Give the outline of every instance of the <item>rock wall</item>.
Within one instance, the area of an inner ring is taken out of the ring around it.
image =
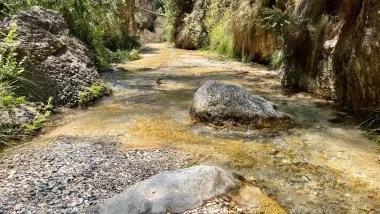
[[[375,108],[380,105],[380,67],[379,63],[380,55],[380,5],[374,0],[342,0],[333,2],[329,1],[309,0],[298,1],[294,16],[309,21],[303,30],[298,24],[289,25],[285,31],[284,44],[283,82],[285,86],[306,90],[336,101],[342,105],[356,111],[361,111]]]
[[[282,50],[282,65],[280,70],[283,86],[309,91],[330,100],[335,100],[343,106],[359,112],[370,110],[380,106],[380,67],[379,63],[380,55],[380,4],[373,0],[251,0],[223,0],[217,8],[221,14],[231,12],[227,21],[223,20],[225,31],[216,32],[223,36],[218,37],[219,41],[212,41],[211,44],[223,43],[223,39],[231,36],[232,44],[226,44],[227,49],[232,46],[234,54],[245,60],[262,63],[268,63],[272,54],[277,50]],[[176,47],[193,49],[209,47],[211,30],[206,28],[208,17],[218,13],[210,9],[216,0],[197,0],[187,6],[177,17],[174,36]],[[273,14],[263,14],[264,10],[276,7],[280,10],[272,10]],[[282,25],[277,29],[269,27],[278,24]],[[266,27],[264,22],[268,22]]]
[[[271,55],[276,49],[278,45],[274,32],[269,29],[262,29],[260,25],[260,21],[257,21],[260,8],[274,6],[283,7],[285,1],[281,1],[281,4],[274,1],[265,0],[267,1],[256,0],[252,1],[246,0],[239,0],[235,1],[229,0],[198,0],[187,3],[177,3],[176,6],[181,5],[186,9],[181,10],[174,8],[172,9],[176,11],[182,11],[176,15],[177,22],[174,26],[173,38],[176,47],[190,49],[208,48],[210,41],[210,35],[214,29],[207,28],[208,17],[217,18],[214,16],[219,16],[220,20],[216,20],[224,23],[215,24],[218,26],[222,24],[228,33],[224,36],[231,36],[233,40],[233,48],[236,55],[246,60],[267,63]],[[222,17],[231,12],[229,19],[225,21]],[[210,6],[218,2],[219,4],[216,10]],[[219,42],[223,42],[222,36]],[[171,0],[173,3],[177,0]]]
[[[17,40],[20,42],[17,48],[18,57],[22,58],[26,57],[24,77],[31,83],[26,85],[24,89],[29,97],[46,102],[51,95],[56,103],[63,106],[74,106],[78,104],[78,93],[83,87],[87,87],[92,85],[100,79],[91,59],[89,50],[77,39],[71,35],[63,18],[56,12],[51,10],[35,7],[30,10],[20,12],[16,15],[9,18],[0,24],[0,32],[8,32],[10,25],[17,19]]]

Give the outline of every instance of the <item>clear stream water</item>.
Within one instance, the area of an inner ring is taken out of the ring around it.
[[[121,70],[102,74],[102,78],[111,83],[114,89],[114,95],[103,100],[98,104],[86,110],[69,110],[57,116],[53,126],[47,129],[42,135],[15,149],[46,146],[55,138],[62,136],[71,136],[95,139],[105,142],[120,142],[120,150],[146,149],[164,147],[170,147],[189,154],[190,158],[198,164],[207,164],[219,166],[232,170],[243,175],[290,213],[380,213],[380,166],[379,155],[374,144],[362,130],[356,128],[356,124],[352,118],[339,110],[331,103],[304,93],[288,93],[283,90],[275,73],[260,65],[217,60],[215,55],[186,50],[175,49],[165,44],[150,44],[143,52],[141,60],[120,64]],[[224,83],[235,84],[274,102],[279,110],[289,114],[298,122],[295,127],[287,131],[243,130],[219,130],[202,125],[190,124],[188,117],[194,91],[207,80],[216,80]]]

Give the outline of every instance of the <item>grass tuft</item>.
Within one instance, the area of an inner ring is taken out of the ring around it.
[[[81,107],[86,107],[93,103],[97,100],[105,95],[106,96],[108,96],[112,94],[112,90],[110,85],[101,81],[98,81],[98,82],[89,87],[87,87],[83,88],[83,90],[79,92],[78,96],[79,98],[79,103]]]

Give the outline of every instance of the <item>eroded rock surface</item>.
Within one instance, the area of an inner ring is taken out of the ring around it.
[[[141,213],[182,213],[188,210],[196,208],[200,206],[207,200],[215,196],[228,193],[237,189],[240,183],[239,176],[217,167],[207,166],[198,166],[170,172],[164,172],[156,175],[149,179],[139,183],[131,187],[121,194],[114,197],[106,201],[105,204],[87,211],[87,213],[101,213],[99,214],[124,213],[132,214]]]
[[[20,106],[16,108],[11,109],[13,110],[11,111],[5,108],[0,108],[0,127],[15,126],[19,126],[24,123],[30,123],[36,116],[36,112],[26,106]]]
[[[380,65],[379,61],[380,53],[380,18],[379,14],[380,6],[376,0],[341,1],[333,3],[326,1],[322,3],[318,1],[302,0],[297,2],[293,16],[306,20],[313,20],[308,23],[309,27],[305,32],[303,28],[292,24],[285,26],[284,41],[288,45],[284,46],[283,73],[282,83],[286,86],[306,90],[336,101],[342,105],[356,111],[370,112],[380,106]],[[323,28],[316,27],[324,25]]]
[[[208,81],[196,91],[190,113],[191,118],[196,121],[211,124],[218,126],[237,126],[244,125],[253,126],[258,128],[279,126],[280,125],[290,123],[290,117],[286,114],[275,110],[272,103],[259,96],[248,93],[247,91],[234,85],[221,84],[215,81]]]
[[[28,91],[35,92],[32,96],[46,102],[51,95],[60,105],[71,106],[76,105],[78,101],[78,91],[84,87],[90,86],[99,79],[98,74],[90,57],[89,50],[77,39],[71,35],[63,18],[56,12],[51,10],[34,7],[30,10],[22,11],[16,15],[9,18],[0,24],[0,32],[8,32],[12,23],[17,20],[17,39],[20,43],[17,49],[18,56],[27,58],[25,66],[26,71],[24,73],[27,79],[35,84],[28,85]]]

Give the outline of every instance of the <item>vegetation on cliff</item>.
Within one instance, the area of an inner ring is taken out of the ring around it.
[[[101,68],[107,68],[114,58],[115,54],[111,54],[111,51],[124,50],[130,50],[139,46],[138,37],[135,36],[136,32],[136,26],[134,14],[134,8],[135,0],[129,0],[101,1],[79,0],[64,0],[59,3],[53,0],[9,0],[4,3],[4,8],[0,15],[6,17],[15,14],[21,10],[29,9],[34,6],[39,6],[52,9],[61,13],[68,24],[69,28],[75,36],[87,44],[93,53],[96,60],[96,64]]]
[[[269,64],[272,69],[279,71],[284,86],[295,89],[309,91],[325,98],[333,100],[356,113],[367,115],[380,106],[380,69],[377,61],[380,55],[378,46],[380,28],[378,14],[379,7],[371,0],[362,0],[358,1],[348,0],[335,1],[321,0],[256,0],[252,1],[244,0],[204,0],[188,1],[166,0],[166,9],[168,16],[168,40],[174,42],[177,47],[192,49],[208,49],[230,57],[234,57],[243,61],[250,61]]]
[[[18,139],[25,135],[33,134],[44,126],[45,119],[50,115],[51,106],[51,99],[49,100],[47,105],[41,104],[34,104],[29,102],[22,96],[17,95],[15,92],[19,86],[27,80],[23,79],[21,76],[24,71],[23,65],[24,59],[19,60],[16,58],[15,49],[18,43],[16,39],[17,36],[16,31],[17,22],[14,21],[8,33],[3,35],[5,36],[0,42],[0,148],[8,144],[11,139]]]

